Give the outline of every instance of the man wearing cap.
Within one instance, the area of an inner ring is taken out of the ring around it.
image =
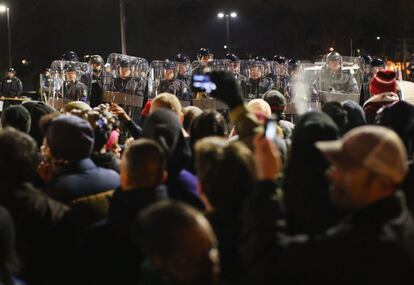
[[[403,180],[407,172],[407,158],[404,146],[397,134],[391,130],[377,126],[362,126],[354,129],[346,134],[341,140],[318,142],[316,146],[331,165],[327,174],[331,182],[330,196],[335,204],[349,213],[342,222],[317,236],[287,236],[281,208],[276,200],[274,179],[277,169],[273,166],[278,156],[271,151],[265,138],[257,137],[255,141],[256,159],[260,181],[258,188],[249,200],[251,204],[247,208],[245,227],[247,235],[242,250],[247,267],[257,284],[273,284],[274,280],[284,284],[299,284],[305,281],[335,281],[335,283],[365,281],[365,284],[395,284],[412,283],[414,279],[414,220],[407,207],[403,194],[398,191],[398,186]]]
[[[368,123],[370,124],[374,123],[376,115],[378,110],[385,106],[389,105],[400,100],[397,94],[398,90],[396,79],[396,72],[389,70],[379,71],[370,82],[369,90],[370,90],[371,97],[364,103],[363,107],[366,117]]]
[[[86,102],[87,100],[88,93],[87,86],[83,83],[79,81],[78,80],[78,75],[75,67],[71,65],[66,68],[65,73],[65,79],[66,79],[63,85],[63,93],[65,98],[70,100],[73,101],[81,101]]]
[[[23,90],[23,86],[21,80],[17,77],[16,76],[16,72],[14,68],[9,68],[6,75],[5,79],[1,82],[0,83],[0,94],[1,96],[10,97],[16,97],[20,96]],[[7,108],[7,107],[11,105],[11,101],[5,101],[3,106],[3,110]]]
[[[98,167],[91,161],[90,157],[94,144],[94,132],[90,124],[86,121],[76,116],[70,115],[61,115],[49,121],[45,134],[45,139],[43,147],[43,151],[46,160],[51,162],[55,169],[52,175],[52,179],[47,183],[46,192],[55,199],[62,202],[67,203],[79,198],[112,190],[119,186],[119,176],[115,171]]]

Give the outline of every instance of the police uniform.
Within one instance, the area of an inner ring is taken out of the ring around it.
[[[183,82],[179,80],[175,79],[171,80],[162,80],[160,83],[160,92],[167,92],[173,94],[177,96],[179,100],[184,101],[191,101],[192,98],[192,94],[189,89],[187,85]]]
[[[21,80],[15,76],[11,78],[7,77],[1,82],[0,87],[0,92],[1,96],[10,97],[16,97],[20,96],[23,90],[23,86]],[[3,104],[3,110],[4,110],[15,102],[9,100],[5,100]]]
[[[131,77],[123,79],[119,77],[114,79],[113,84],[113,91],[132,95],[139,96],[143,97],[143,101],[145,101],[146,92],[147,88],[146,80],[142,78],[133,78]],[[132,106],[122,106],[125,110],[130,115],[134,122],[139,123],[140,114],[142,107]]]
[[[21,80],[15,76],[12,78],[5,78],[1,83],[1,88],[0,92],[2,96],[11,97],[13,97],[20,96],[23,90],[23,86]]]
[[[272,79],[271,79],[267,77],[263,77],[255,80],[253,79],[248,79],[241,82],[241,85],[245,100],[246,99],[252,99],[261,98],[264,94],[265,93],[273,88],[274,83],[273,83]]]
[[[321,76],[316,85],[317,89],[323,91],[331,92],[333,91],[351,93],[358,93],[359,91],[358,85],[356,80],[351,74],[340,69],[339,71],[333,72],[326,67],[322,67]]]
[[[73,101],[80,101],[87,102],[87,97],[88,93],[87,86],[83,83],[79,81],[75,81],[73,82],[69,81],[65,81],[63,86],[63,90],[64,98],[69,99]]]

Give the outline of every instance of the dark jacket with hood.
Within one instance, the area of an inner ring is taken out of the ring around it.
[[[407,199],[407,203],[412,211],[414,208],[414,168],[412,163],[414,151],[414,106],[407,102],[403,101],[399,101],[387,107],[380,111],[376,119],[377,124],[387,127],[395,131],[399,136],[405,145],[410,163],[409,172],[401,187],[401,189],[405,192]]]
[[[283,219],[280,219],[280,207],[275,196],[275,183],[264,180],[249,200],[249,205],[246,209],[248,219],[245,224],[245,243],[242,250],[243,257],[254,284],[272,284],[276,281],[281,284],[309,284],[310,282],[344,284],[358,283],[373,284],[412,284],[414,276],[414,269],[413,265],[414,255],[414,221],[405,204],[403,196],[399,193],[383,199],[355,212],[323,234],[316,236],[303,235],[297,236],[290,236],[285,234]]]
[[[85,284],[129,284],[134,285],[138,283],[139,276],[138,269],[143,259],[142,255],[132,242],[131,235],[131,225],[134,219],[139,212],[148,206],[162,199],[168,199],[166,186],[160,185],[154,188],[144,188],[132,189],[125,191],[120,188],[116,189],[112,197],[109,211],[108,218],[93,225],[88,231],[85,238],[83,254],[84,254],[83,265],[85,280]]]
[[[188,171],[186,169],[191,160],[191,149],[188,142],[184,137],[182,132],[182,128],[177,115],[173,112],[162,108],[152,113],[145,121],[142,131],[142,137],[154,140],[162,146],[167,155],[167,164],[168,178],[166,182],[169,198],[185,202],[199,209],[204,209],[204,205],[199,196],[197,188],[198,181],[196,177]]]
[[[285,175],[284,182],[282,186],[284,194],[284,202],[286,203],[287,219],[291,233],[316,233],[324,231],[338,221],[338,214],[331,202],[329,198],[329,183],[326,177],[326,171],[329,165],[319,150],[313,145],[318,141],[336,140],[339,136],[339,130],[330,117],[323,113],[317,112],[310,112],[303,115],[299,120],[295,128],[292,139],[292,148],[285,171]]]

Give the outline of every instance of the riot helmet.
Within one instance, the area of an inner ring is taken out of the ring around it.
[[[176,70],[176,66],[175,62],[170,62],[169,60],[165,60],[163,64],[163,79],[166,80],[170,80],[174,79]]]
[[[99,55],[91,55],[89,58],[89,63],[92,67],[94,73],[98,73],[101,71],[103,64],[104,66],[104,61],[102,57]]]
[[[240,72],[240,66],[239,62],[240,62],[239,58],[234,54],[232,53],[228,53],[225,57],[225,59],[229,60],[228,67],[229,71],[235,74]]]
[[[205,48],[200,48],[197,54],[197,57],[200,62],[205,65],[207,65],[208,62],[213,59],[213,53],[209,50],[211,49]]]
[[[227,59],[231,61],[232,62],[239,62],[239,58],[234,54],[232,53],[228,53],[227,55],[226,53],[225,59]]]
[[[283,56],[279,55],[275,55],[273,58],[273,61],[277,62],[279,64],[285,64],[286,62],[286,58]]]
[[[255,80],[260,79],[263,75],[263,68],[264,70],[263,62],[252,59],[250,60],[249,61],[249,78]]]
[[[189,56],[179,53],[181,54],[177,54],[175,58],[175,61],[178,63],[190,63],[190,59]]]
[[[79,57],[77,53],[73,51],[69,51],[62,55],[61,59],[65,61],[79,61]]]
[[[72,65],[67,65],[65,69],[65,73],[66,81],[73,82],[75,82],[77,79],[77,75],[76,68]]]
[[[366,54],[365,54],[360,57],[360,58],[364,60],[364,64],[367,65],[371,65],[371,64],[373,60],[373,59],[370,55]]]
[[[122,78],[127,78],[131,76],[131,62],[126,59],[122,59],[119,64],[119,76]]]
[[[385,61],[380,58],[374,57],[371,63],[371,75],[374,76],[376,75],[378,71],[384,70],[386,66]]]
[[[327,55],[327,65],[329,70],[335,72],[341,69],[342,67],[342,56],[337,52],[332,52]]]

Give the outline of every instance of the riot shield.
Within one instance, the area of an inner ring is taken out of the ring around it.
[[[131,108],[140,108],[142,107],[147,86],[147,76],[149,68],[149,65],[146,59],[132,56],[112,53],[107,57],[107,63],[104,68],[106,74],[108,74],[104,84],[104,89],[103,102],[109,103],[114,102],[124,107],[128,113],[136,118],[140,114],[135,114],[140,111],[136,109],[132,110]],[[108,84],[108,80],[112,80],[112,82]]]
[[[164,61],[156,60],[151,62],[149,75],[148,78],[148,90],[149,98],[151,99],[157,96],[158,94],[167,92],[168,93],[176,95],[183,105],[187,106],[191,104],[192,95],[191,90],[188,84],[183,80],[179,78],[179,63],[171,61]]]
[[[321,104],[313,90],[312,85],[314,81],[319,75],[320,71],[320,67],[314,64],[310,63],[301,63],[296,65],[293,67],[289,67],[288,72],[288,76],[285,90],[282,92],[285,96],[287,100],[287,104],[285,113],[288,115],[299,115],[312,110],[320,110]]]
[[[287,86],[289,74],[288,73],[288,67],[287,63],[283,64],[281,64],[275,61],[271,61],[271,72],[272,78],[274,82],[274,89],[279,91],[283,93],[285,90]]]
[[[70,61],[63,61],[57,60],[52,62],[49,77],[52,81],[48,83],[52,87],[48,88],[47,97],[47,101],[50,105],[59,110],[66,104],[73,101],[78,101],[89,102],[91,88],[92,74],[91,66],[87,63]]]
[[[342,61],[336,66],[332,66],[327,60],[325,56],[322,60],[324,65],[320,67],[320,72],[313,85],[315,90],[319,97],[319,101],[323,103],[325,102],[334,101],[342,102],[348,100],[359,102],[363,75],[363,62],[361,58],[349,57],[342,57]],[[321,65],[317,64],[317,68]]]
[[[54,94],[58,88],[55,84],[57,83],[55,79],[54,81],[53,75],[50,69],[49,69],[44,72],[40,74],[39,78],[40,86],[40,90],[39,90],[41,98],[42,101],[47,102],[48,98],[53,96],[53,92]]]

